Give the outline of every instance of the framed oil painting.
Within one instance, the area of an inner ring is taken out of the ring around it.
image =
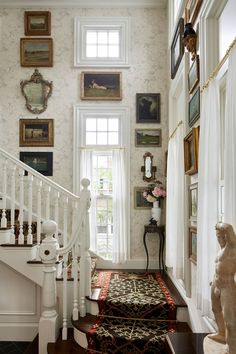
[[[189,257],[191,261],[195,264],[197,264],[197,228],[195,227],[190,227],[189,230]]]
[[[199,118],[200,116],[200,89],[199,87],[193,95],[189,102],[188,117],[189,128],[190,127],[192,127]]]
[[[203,2],[203,0],[188,0],[185,9],[185,23],[192,23],[193,26],[199,13],[200,8]]]
[[[25,35],[28,36],[33,36],[50,35],[51,33],[51,13],[48,11],[25,11],[24,15]]]
[[[184,19],[180,18],[176,29],[174,35],[171,46],[171,79],[174,79],[183,56],[184,52],[183,36],[184,30]]]
[[[135,146],[138,147],[161,147],[161,142],[162,144],[161,137],[161,129],[135,129]]]
[[[188,75],[188,84],[189,94],[191,94],[194,90],[198,84],[199,82],[199,56],[197,55],[190,68]]]
[[[152,208],[152,203],[149,203],[143,196],[143,192],[146,188],[145,186],[143,187],[134,187],[134,208],[137,209],[148,209]]]
[[[53,146],[54,144],[54,123],[53,119],[20,119],[19,123],[20,135],[20,146]]]
[[[53,153],[51,152],[20,152],[20,160],[38,172],[46,176],[52,176],[53,172]]]
[[[196,183],[194,183],[189,186],[189,217],[191,221],[197,221],[197,217],[198,201],[198,184]]]
[[[122,100],[121,77],[121,72],[81,72],[81,100]]]
[[[160,118],[160,94],[158,93],[152,93],[148,94],[144,93],[137,93],[136,96],[136,122],[139,123],[160,123],[161,119]]]
[[[53,42],[52,38],[21,38],[20,41],[20,52],[21,66],[26,67],[52,67],[53,65]]]
[[[184,138],[184,156],[185,174],[190,175],[196,174],[198,171],[198,156],[199,136],[199,127],[195,128],[192,128],[192,129],[188,135]]]

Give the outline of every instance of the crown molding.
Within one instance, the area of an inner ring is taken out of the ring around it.
[[[0,0],[0,8],[45,8],[90,8],[127,8],[131,7],[136,8],[166,8],[168,0]]]

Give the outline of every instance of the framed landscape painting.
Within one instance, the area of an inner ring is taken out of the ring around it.
[[[151,94],[143,93],[137,93],[136,96],[136,122],[139,123],[160,123],[160,94],[158,93],[149,93]]]
[[[185,174],[190,175],[196,174],[198,171],[198,156],[199,136],[199,127],[195,128],[192,128],[192,129],[189,133],[184,139],[184,156]]]
[[[161,147],[161,142],[162,144],[161,137],[161,129],[135,129],[135,146],[138,147]]]
[[[189,230],[189,257],[191,261],[195,264],[197,264],[197,228],[195,227],[190,227]]]
[[[122,100],[121,79],[121,72],[81,72],[81,100]]]
[[[20,160],[38,172],[46,176],[52,176],[53,170],[53,153],[51,152],[20,152]]]
[[[50,35],[51,33],[51,13],[48,11],[25,11],[24,15],[25,31],[25,35],[27,36],[31,36]]]
[[[191,94],[194,90],[198,84],[199,82],[199,56],[197,55],[191,67],[190,68],[188,75],[188,82],[189,94]]]
[[[192,127],[197,120],[199,119],[200,115],[200,89],[199,87],[192,97],[189,102],[188,119],[189,127]]]
[[[196,221],[197,219],[198,200],[198,183],[194,183],[189,186],[189,217],[191,221]]]
[[[20,119],[20,146],[53,146],[54,142],[54,128],[53,119]]]
[[[53,65],[53,43],[52,38],[21,38],[20,41],[20,52],[21,66],[26,67],[52,67]]]

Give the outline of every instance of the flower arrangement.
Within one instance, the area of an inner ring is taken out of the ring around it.
[[[157,180],[157,181],[154,182],[154,184],[150,184],[147,189],[143,191],[143,196],[148,202],[153,203],[156,201],[160,201],[160,200],[165,198],[166,196],[166,191],[163,186],[161,182]]]

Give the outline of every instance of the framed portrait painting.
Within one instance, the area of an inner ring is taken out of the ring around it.
[[[121,79],[121,72],[81,72],[81,100],[122,100]]]
[[[150,203],[143,197],[143,193],[146,188],[147,187],[134,187],[134,208],[137,209],[148,209],[152,208],[152,203]]]
[[[24,15],[25,33],[26,36],[33,36],[50,35],[51,33],[51,13],[48,11],[25,11]]]
[[[53,119],[20,119],[19,123],[20,135],[20,146],[53,146],[54,144],[54,123]]]
[[[189,230],[189,257],[191,261],[195,264],[197,264],[197,228],[195,227],[190,227]]]
[[[161,122],[160,111],[160,93],[149,93],[151,94],[143,93],[137,93],[136,96],[136,122],[139,123],[159,123]]]
[[[21,38],[20,41],[20,54],[21,66],[26,67],[52,67],[53,65],[53,42],[52,38]]]
[[[183,32],[184,34],[184,19],[180,18],[176,29],[174,35],[171,46],[171,79],[174,79],[181,61],[184,53]]]
[[[199,136],[199,127],[195,128],[192,128],[192,129],[189,133],[184,139],[184,156],[185,174],[190,175],[196,174],[198,171],[198,156]]]
[[[28,152],[20,152],[20,160],[38,172],[46,176],[52,176],[53,174],[53,153],[51,152],[30,152],[26,151]]]
[[[161,129],[135,129],[135,146],[138,147],[161,147],[162,144],[161,139]]]

